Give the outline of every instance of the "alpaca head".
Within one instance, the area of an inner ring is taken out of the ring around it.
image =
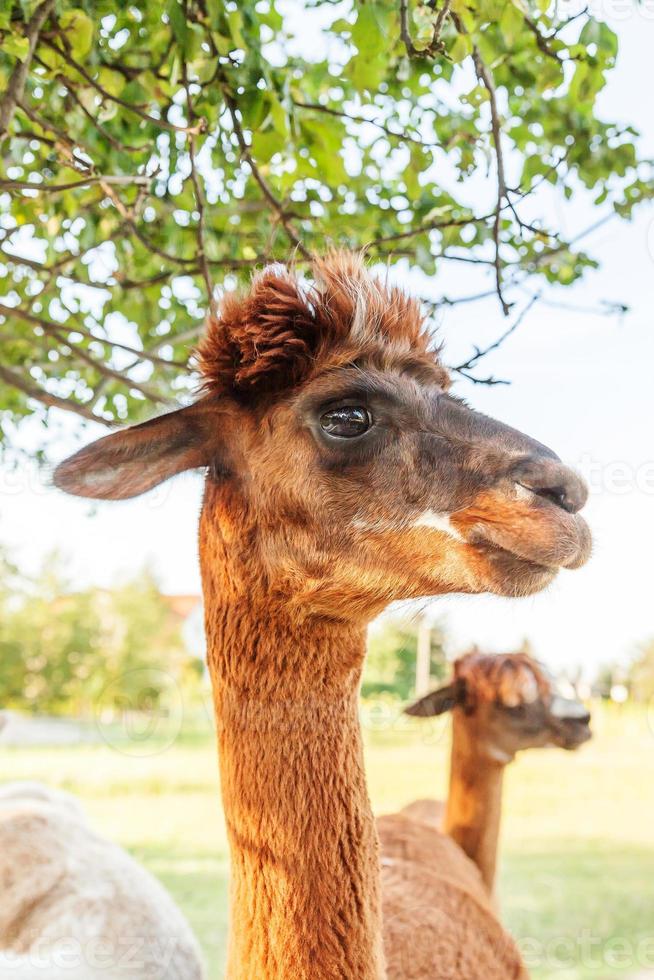
[[[576,568],[589,557],[589,529],[578,514],[586,499],[585,485],[549,449],[516,430],[478,414],[451,393],[448,375],[425,329],[418,302],[369,275],[358,256],[335,253],[314,265],[311,285],[284,268],[272,267],[258,275],[245,295],[228,294],[199,349],[198,364],[204,383],[203,395],[194,405],[97,441],[59,466],[54,477],[57,486],[81,496],[118,499],[138,495],[183,469],[207,467],[207,501],[223,538],[247,537],[248,554],[255,555],[268,584],[280,595],[301,601],[302,607],[352,619],[371,617],[392,600],[452,592],[526,595],[544,587],[561,567]]]
[[[465,729],[469,743],[474,743],[475,750],[491,760],[504,763],[511,761],[518,751],[530,748],[555,746],[569,750],[575,749],[591,738],[590,714],[579,701],[562,697],[557,694],[550,679],[533,659],[524,653],[485,655],[474,651],[458,659],[454,666],[454,678],[451,683],[423,697],[406,709],[407,714],[418,717],[436,716],[448,710],[454,711],[461,726]]]

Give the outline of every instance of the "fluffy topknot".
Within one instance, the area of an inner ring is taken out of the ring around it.
[[[454,665],[455,679],[465,683],[466,705],[470,709],[480,702],[498,703],[508,706],[532,702],[539,698],[546,699],[550,692],[550,684],[541,668],[533,659],[524,653],[488,655],[473,651],[459,658]]]
[[[206,391],[254,397],[297,385],[335,351],[347,353],[353,360],[373,347],[387,346],[397,353],[427,355],[429,341],[419,303],[394,286],[389,286],[370,276],[360,256],[336,251],[313,263],[313,284],[304,284],[294,272],[280,265],[270,266],[254,277],[249,292],[239,294],[229,293],[224,297],[218,317],[209,321],[207,332],[197,351],[197,360]]]

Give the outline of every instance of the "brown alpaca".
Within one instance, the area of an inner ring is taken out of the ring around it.
[[[384,976],[377,836],[365,784],[357,706],[367,623],[393,599],[459,592],[516,595],[534,593],[551,581],[559,568],[581,566],[589,554],[589,531],[577,513],[587,498],[584,485],[551,451],[509,427],[477,414],[447,392],[450,383],[426,332],[417,302],[369,276],[358,257],[337,254],[315,264],[313,286],[279,266],[262,272],[245,296],[228,294],[198,353],[205,394],[193,406],[100,440],[61,465],[54,474],[57,486],[83,496],[116,499],[138,495],[181,470],[203,466],[208,471],[199,533],[210,669],[214,688],[223,799],[232,855],[229,978],[293,980],[372,980]],[[435,935],[426,932],[424,942],[444,942],[440,921]]]
[[[556,695],[551,681],[535,661],[524,653],[485,655],[474,650],[454,663],[454,677],[451,683],[423,697],[406,709],[407,714],[418,717],[433,717],[451,709],[453,723],[449,795],[445,804],[432,800],[416,800],[400,811],[402,815],[444,830],[478,867],[489,893],[493,894],[501,814],[503,778],[506,765],[513,761],[517,753],[526,749],[551,746],[573,751],[590,738],[590,715],[581,702]]]
[[[590,738],[589,714],[579,702],[557,696],[540,666],[523,653],[491,656],[473,652],[456,661],[454,681],[409,706],[406,713],[423,718],[453,710],[453,737],[449,795],[446,807],[433,800],[417,800],[395,814],[379,818],[378,827],[382,848],[382,882],[385,944],[389,979],[396,980],[431,977],[508,977],[525,975],[517,949],[500,928],[490,902],[493,892],[501,809],[503,768],[522,750],[549,744],[572,750]],[[421,922],[430,917],[435,923],[449,915],[440,934],[448,940],[441,949],[409,942],[417,913]],[[422,882],[425,907],[406,908],[407,890],[414,900]]]

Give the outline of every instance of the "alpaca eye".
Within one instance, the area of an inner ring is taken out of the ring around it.
[[[320,421],[321,428],[329,435],[338,438],[350,438],[361,436],[372,427],[372,418],[367,409],[360,407],[343,406],[328,411],[321,416]]]

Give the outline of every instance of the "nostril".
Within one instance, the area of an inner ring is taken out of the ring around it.
[[[574,513],[578,508],[572,500],[568,497],[566,489],[560,486],[552,487],[536,487],[530,486],[518,480],[519,485],[531,491],[536,495],[548,500],[557,506],[569,513]]]
[[[532,458],[521,462],[512,473],[513,478],[518,485],[569,513],[577,513],[587,501],[587,489],[585,483],[576,473],[559,462],[551,459],[536,459]]]

